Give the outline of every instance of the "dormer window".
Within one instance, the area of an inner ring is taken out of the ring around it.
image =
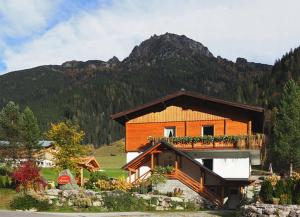
[[[214,136],[214,126],[212,125],[208,125],[206,126],[202,126],[202,136]]]
[[[175,129],[177,128],[173,127],[166,127],[164,130],[164,137],[170,138],[171,137],[175,137],[176,135],[176,130]]]

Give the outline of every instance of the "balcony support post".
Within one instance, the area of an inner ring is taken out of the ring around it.
[[[221,186],[221,202],[223,205],[224,201],[224,186]]]
[[[154,168],[154,155],[155,154],[151,153],[151,170],[155,169]]]

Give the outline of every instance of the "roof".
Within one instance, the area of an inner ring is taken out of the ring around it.
[[[225,179],[211,170],[206,167],[199,162],[192,158],[187,154],[179,150],[173,146],[166,142],[160,142],[153,146],[151,146],[141,154],[123,166],[122,169],[127,169],[131,166],[130,165],[137,161],[141,159],[152,151],[159,147],[160,146],[164,146],[171,149],[177,153],[178,154],[185,157],[197,165],[202,168],[209,173],[217,177],[223,181],[225,181]]]
[[[43,140],[41,140],[38,142],[41,147],[44,148],[50,147],[53,143],[53,141]],[[0,141],[0,146],[2,146],[9,145],[9,141]]]
[[[100,169],[100,165],[96,159],[96,158],[92,156],[89,156],[85,157],[81,157],[79,160],[78,165],[79,165],[89,170],[94,170],[92,171],[98,170]]]
[[[134,108],[112,115],[112,118],[122,124],[126,121],[126,116],[135,116],[135,114],[140,112],[141,111],[146,110],[157,105],[166,103],[167,102],[176,98],[184,96],[207,102],[210,102],[216,104],[220,104],[245,110],[258,113],[264,113],[264,109],[261,107],[247,105],[245,104],[228,101],[208,96],[194,92],[182,90],[180,91],[179,91],[161,98],[145,104],[143,104]]]

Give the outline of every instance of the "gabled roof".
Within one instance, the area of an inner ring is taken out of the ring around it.
[[[151,146],[141,154],[132,160],[121,168],[126,170],[131,167],[130,166],[136,162],[137,162],[150,153],[158,148],[158,147],[163,146],[168,148],[172,150],[178,154],[186,158],[191,161],[198,166],[203,169],[207,172],[218,178],[223,181],[225,181],[225,179],[211,170],[206,167],[199,162],[192,158],[190,156],[183,152],[179,150],[173,146],[165,142],[162,142],[158,143],[153,146]]]
[[[138,116],[143,110],[148,110],[152,107],[154,107],[160,104],[163,104],[167,102],[176,98],[183,97],[189,97],[193,99],[216,104],[223,105],[240,109],[247,111],[258,113],[264,113],[264,109],[260,107],[252,106],[240,103],[232,102],[212,97],[197,93],[189,91],[182,90],[169,95],[168,95],[164,97],[145,104],[136,107],[116,114],[112,115],[112,119],[113,119],[124,125],[125,122],[128,118],[130,115],[130,118]]]
[[[96,159],[96,158],[92,156],[89,156],[85,157],[81,157],[79,160],[78,165],[83,167],[89,170],[96,171],[100,169],[100,165]]]

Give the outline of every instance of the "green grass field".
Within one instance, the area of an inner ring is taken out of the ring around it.
[[[12,199],[16,194],[16,191],[13,189],[4,188],[0,188],[0,209],[9,209],[9,204]]]

